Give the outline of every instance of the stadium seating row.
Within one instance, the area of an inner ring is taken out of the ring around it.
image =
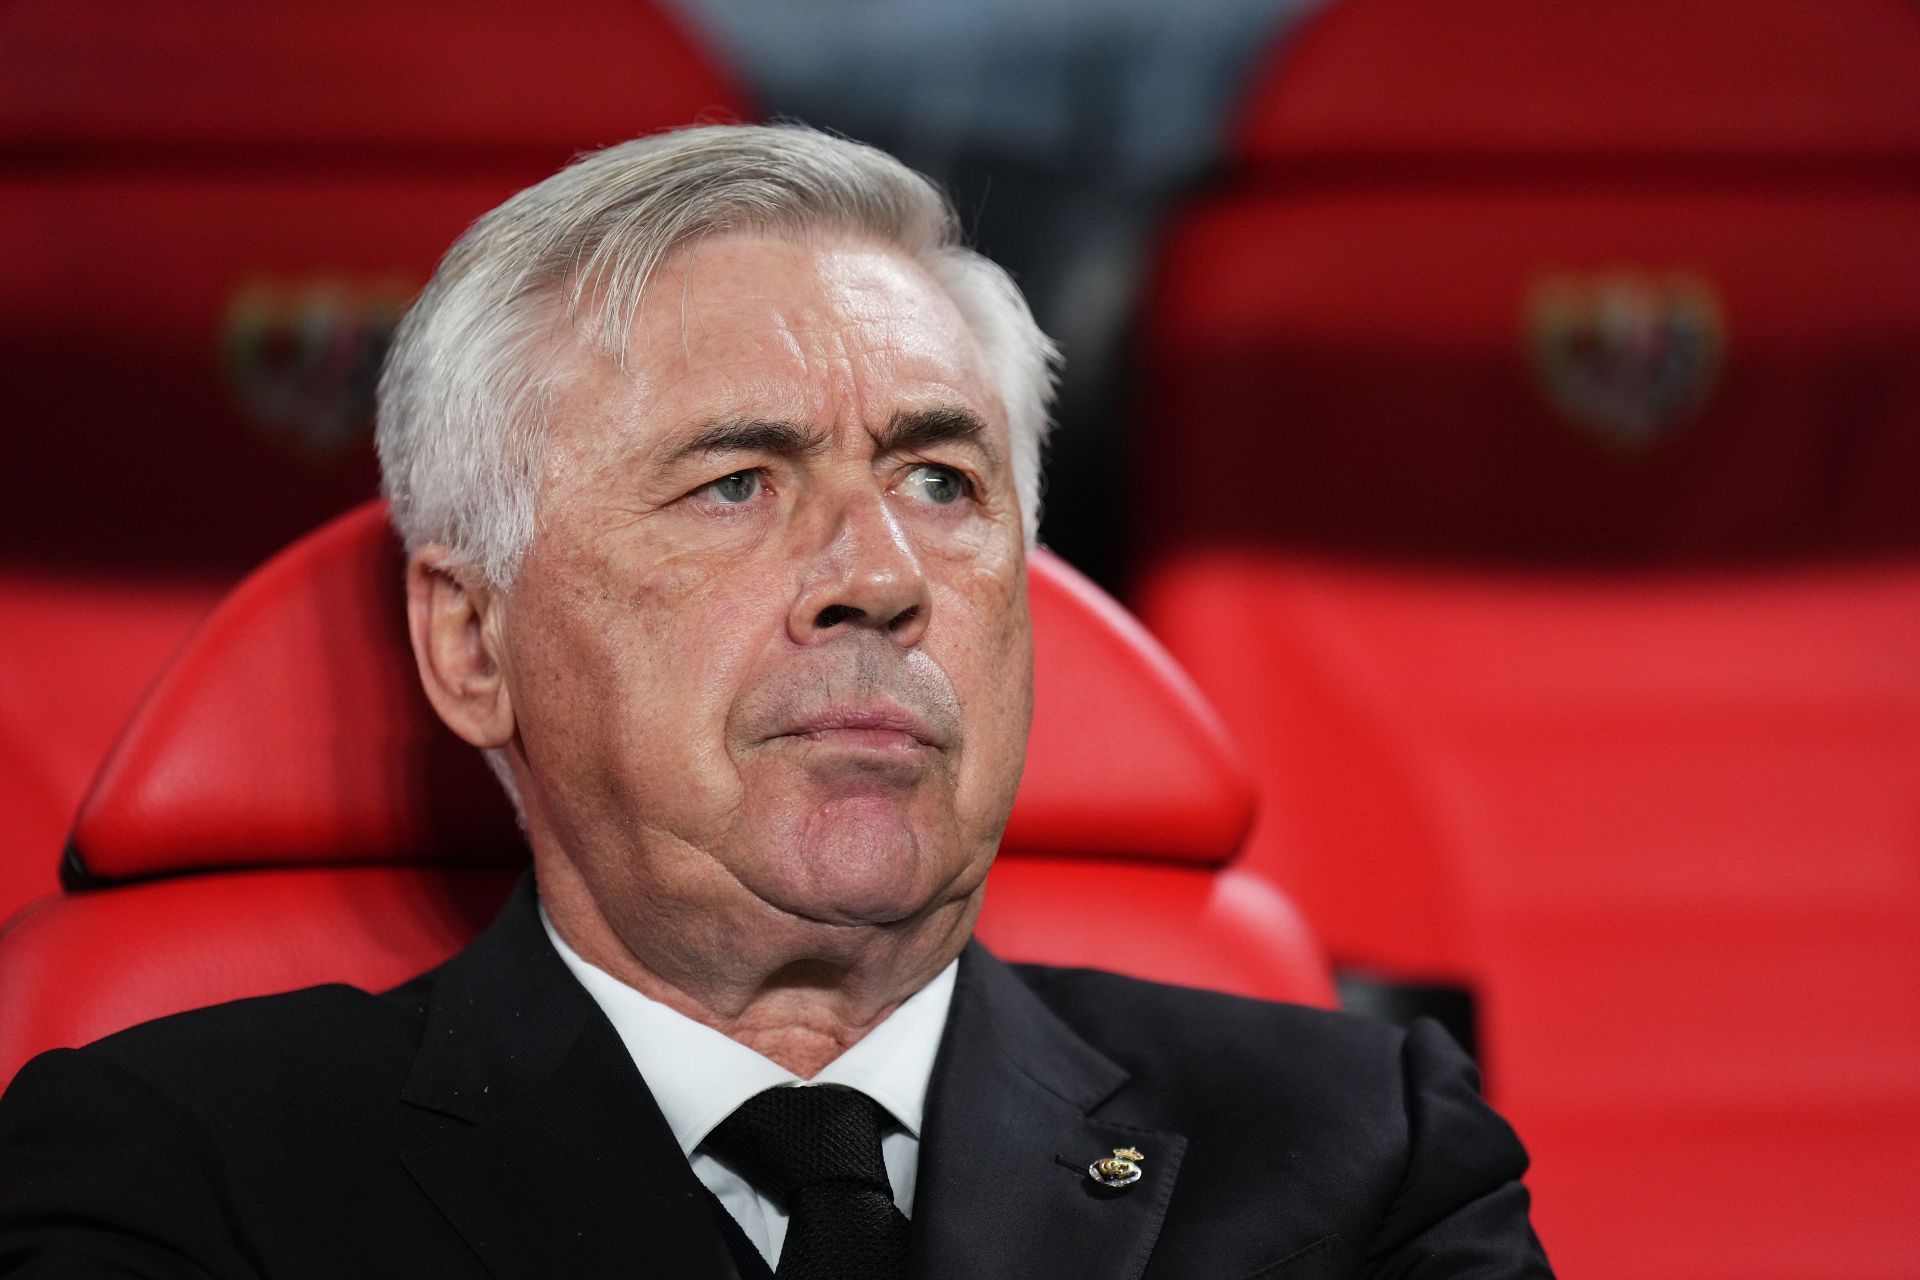
[[[1167,227],[1141,325],[1132,600],[1249,744],[1264,800],[1244,862],[1288,889],[1341,964],[1373,977],[1470,990],[1491,1089],[1533,1147],[1539,1226],[1567,1275],[1662,1277],[1867,1276],[1920,1271],[1920,1245],[1901,1206],[1920,1196],[1920,801],[1920,360],[1920,9],[1903,3],[1546,6],[1497,0],[1356,0],[1332,6],[1256,78],[1224,172]]]

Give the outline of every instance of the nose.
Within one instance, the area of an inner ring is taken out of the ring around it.
[[[882,493],[865,492],[849,497],[841,507],[795,601],[787,625],[795,643],[810,644],[863,628],[881,633],[903,649],[917,645],[928,627],[932,603],[928,581],[915,547]]]

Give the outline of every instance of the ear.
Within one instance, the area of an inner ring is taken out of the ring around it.
[[[504,602],[476,571],[454,568],[449,548],[429,544],[411,554],[406,570],[409,632],[422,684],[439,717],[462,739],[478,748],[505,746],[514,736],[514,720],[500,640]]]

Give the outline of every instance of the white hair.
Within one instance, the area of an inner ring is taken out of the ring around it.
[[[707,236],[736,230],[774,234],[851,233],[900,251],[921,265],[951,298],[980,347],[1009,422],[1013,469],[1030,545],[1039,520],[1041,459],[1058,358],[1008,273],[965,245],[952,204],[933,184],[882,151],[797,125],[707,125],[654,135],[593,152],[482,216],[448,251],[419,299],[399,325],[379,382],[377,447],[394,523],[410,551],[436,542],[451,549],[456,565],[477,569],[495,589],[507,590],[535,530],[547,400],[562,368],[555,327],[624,366],[632,327],[648,283],[670,257]]]

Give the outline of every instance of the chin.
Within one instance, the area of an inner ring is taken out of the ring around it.
[[[915,919],[953,894],[952,883],[958,868],[950,826],[915,824],[897,801],[877,798],[844,799],[814,807],[788,824],[764,848],[777,851],[763,869],[769,874],[762,896],[790,914],[837,925],[887,925]]]

